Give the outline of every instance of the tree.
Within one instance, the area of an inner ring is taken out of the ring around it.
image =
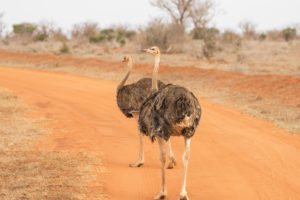
[[[211,0],[200,1],[196,1],[194,0],[192,3],[192,4],[189,9],[189,16],[191,19],[195,30],[201,28],[205,28],[215,15],[215,3]]]
[[[47,21],[41,21],[38,25],[37,23],[37,28],[34,33],[34,39],[38,41],[43,41],[49,38],[52,38],[55,32],[55,27],[53,22]]]
[[[83,22],[85,23],[74,24],[71,31],[72,38],[78,38],[76,39],[83,38],[89,38],[94,35],[98,33],[99,32],[99,28],[97,23],[91,22]]]
[[[243,21],[239,23],[239,26],[243,33],[243,37],[247,39],[255,39],[256,37],[256,24],[253,23],[249,21]]]
[[[178,24],[184,26],[186,21],[189,16],[189,10],[191,6],[193,1],[196,1],[194,0],[154,0],[150,3],[154,6],[157,7],[162,10],[166,12],[171,18],[173,22],[173,23]]]
[[[25,36],[32,36],[33,32],[37,29],[37,26],[35,24],[29,23],[21,23],[19,24],[13,24],[13,33],[18,35]]]
[[[201,39],[203,40],[203,44],[202,51],[204,57],[208,58],[208,59],[212,57],[214,52],[217,48],[216,39],[217,41],[217,36],[220,32],[215,28],[208,28],[208,23],[212,20],[216,13],[215,4],[212,0],[203,0],[205,1],[198,0],[194,0],[191,5],[189,9],[189,16],[194,26],[192,33],[194,39]]]

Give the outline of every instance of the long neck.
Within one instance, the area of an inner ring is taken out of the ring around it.
[[[130,60],[127,65],[128,65],[128,68],[126,73],[122,80],[120,82],[117,88],[117,90],[118,90],[123,87],[129,76],[131,72],[132,66],[132,61]]]
[[[152,91],[158,91],[158,72],[160,60],[160,56],[159,54],[155,56],[155,61],[153,73],[152,78]]]

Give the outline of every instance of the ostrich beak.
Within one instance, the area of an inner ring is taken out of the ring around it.
[[[152,52],[148,49],[144,49],[143,52],[150,53]]]

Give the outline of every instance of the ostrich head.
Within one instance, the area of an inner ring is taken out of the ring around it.
[[[125,56],[124,57],[122,61],[123,62],[129,63],[132,59],[131,56],[127,55]]]
[[[156,46],[154,46],[147,49],[144,49],[144,53],[145,52],[152,54],[153,56],[160,55],[160,49]]]

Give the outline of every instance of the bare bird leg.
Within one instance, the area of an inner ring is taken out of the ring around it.
[[[176,166],[177,162],[176,164],[176,160],[172,151],[171,147],[170,138],[167,142],[168,147],[169,161],[167,168],[167,169],[171,169],[175,167],[173,166]]]
[[[141,133],[139,133],[140,145],[139,154],[139,158],[138,162],[130,164],[129,166],[132,167],[141,167],[144,163],[144,156],[143,141],[143,134]]]
[[[183,159],[184,168],[184,172],[183,181],[182,187],[179,200],[189,200],[188,195],[187,197],[186,186],[186,178],[187,172],[188,162],[190,155],[190,145],[191,139],[189,138],[185,138],[185,147],[182,159]]]
[[[167,194],[166,188],[165,185],[165,167],[166,157],[164,147],[164,143],[163,139],[158,137],[157,140],[158,138],[158,142],[160,149],[160,158],[162,165],[162,184],[161,191],[154,199],[156,200],[161,199],[165,199]]]
[[[140,148],[139,149],[139,158],[138,162],[129,164],[130,167],[141,167],[144,163],[144,155],[143,140],[143,134],[141,133],[139,133]],[[134,118],[135,118],[138,123],[139,115],[138,113],[132,113]]]

